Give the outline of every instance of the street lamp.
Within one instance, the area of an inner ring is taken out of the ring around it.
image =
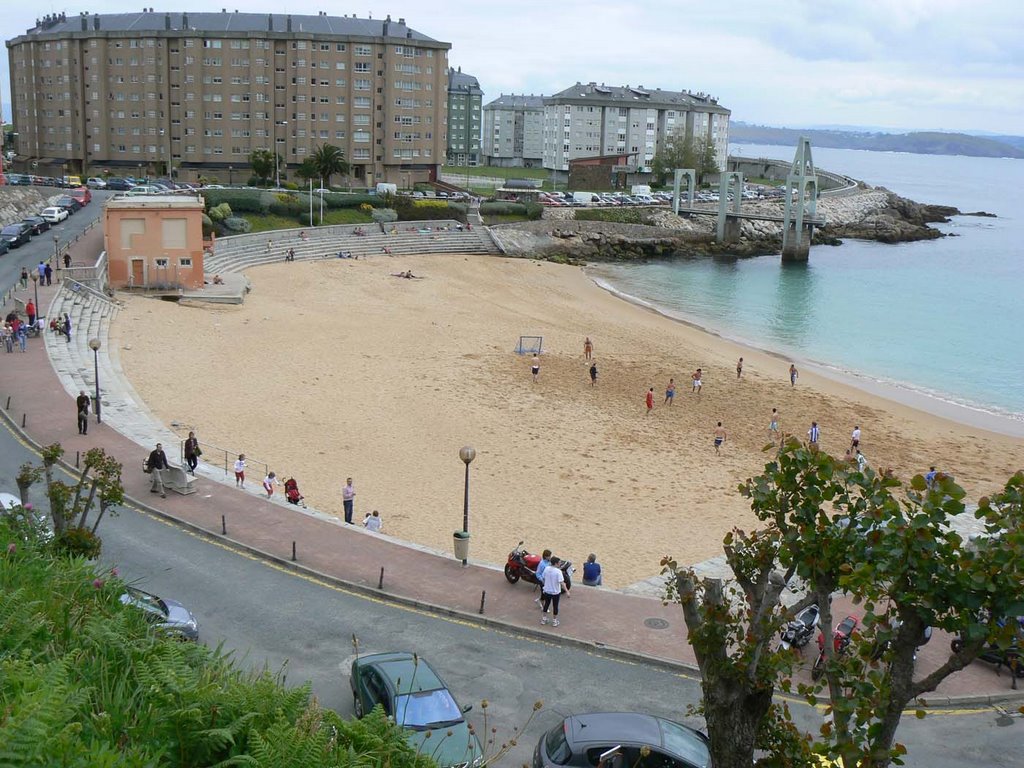
[[[53,235],[54,249],[54,257],[56,271],[61,269],[60,263],[59,246],[59,236],[55,234]]]
[[[38,286],[39,276],[37,270],[33,269],[34,270],[30,272],[30,276],[33,282],[34,293],[36,310],[38,314],[39,305],[38,296]]]
[[[463,533],[468,533],[469,508],[469,470],[471,462],[475,459],[476,452],[474,448],[470,446],[465,446],[459,450],[459,455],[465,466],[464,505]],[[464,557],[462,561],[463,566],[467,566],[467,561]]]
[[[229,186],[233,186],[233,166],[229,164],[228,168],[229,172]]]
[[[275,121],[274,140],[274,151],[275,159],[276,181],[276,187],[280,189],[280,164],[279,155],[277,149],[277,133],[276,126],[287,126],[288,122],[286,121]]]
[[[95,337],[90,339],[88,343],[94,354],[95,390],[95,399],[94,401],[97,423],[101,423],[100,383],[98,369],[98,352],[101,346],[101,340]]]
[[[171,138],[169,132],[165,132],[164,128],[159,129],[159,135],[163,138],[167,134],[167,143],[166,145],[167,153],[165,166],[168,179],[173,182],[172,164],[171,157]]]

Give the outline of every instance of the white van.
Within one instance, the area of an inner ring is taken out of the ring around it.
[[[599,202],[599,198],[596,193],[588,192],[573,192],[572,195],[573,204],[588,205]]]

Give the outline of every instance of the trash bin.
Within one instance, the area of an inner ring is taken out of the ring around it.
[[[470,534],[465,531],[455,531],[453,535],[453,539],[455,558],[459,560],[464,560],[468,559]]]

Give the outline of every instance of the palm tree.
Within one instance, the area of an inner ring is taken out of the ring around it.
[[[306,157],[295,172],[296,176],[304,180],[316,179],[320,174],[320,170],[313,157]]]
[[[321,144],[314,152],[310,158],[318,171],[318,175],[324,179],[329,188],[331,176],[335,174],[347,174],[349,170],[349,164],[340,148],[329,144]]]

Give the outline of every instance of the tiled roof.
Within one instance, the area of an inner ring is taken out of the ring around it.
[[[478,79],[474,76],[464,73],[459,69],[449,68],[449,91],[474,91],[482,94]]]
[[[507,94],[501,94],[499,97],[485,105],[483,109],[504,107],[511,108],[515,108],[519,107],[539,109],[543,108],[543,96]]]
[[[584,84],[579,83],[544,99],[546,104],[570,102],[592,103],[599,102],[637,106],[646,104],[655,108],[682,108],[693,107],[708,111],[728,113],[727,109],[719,105],[716,99],[706,94],[645,88],[641,86],[608,86],[592,82]]]

